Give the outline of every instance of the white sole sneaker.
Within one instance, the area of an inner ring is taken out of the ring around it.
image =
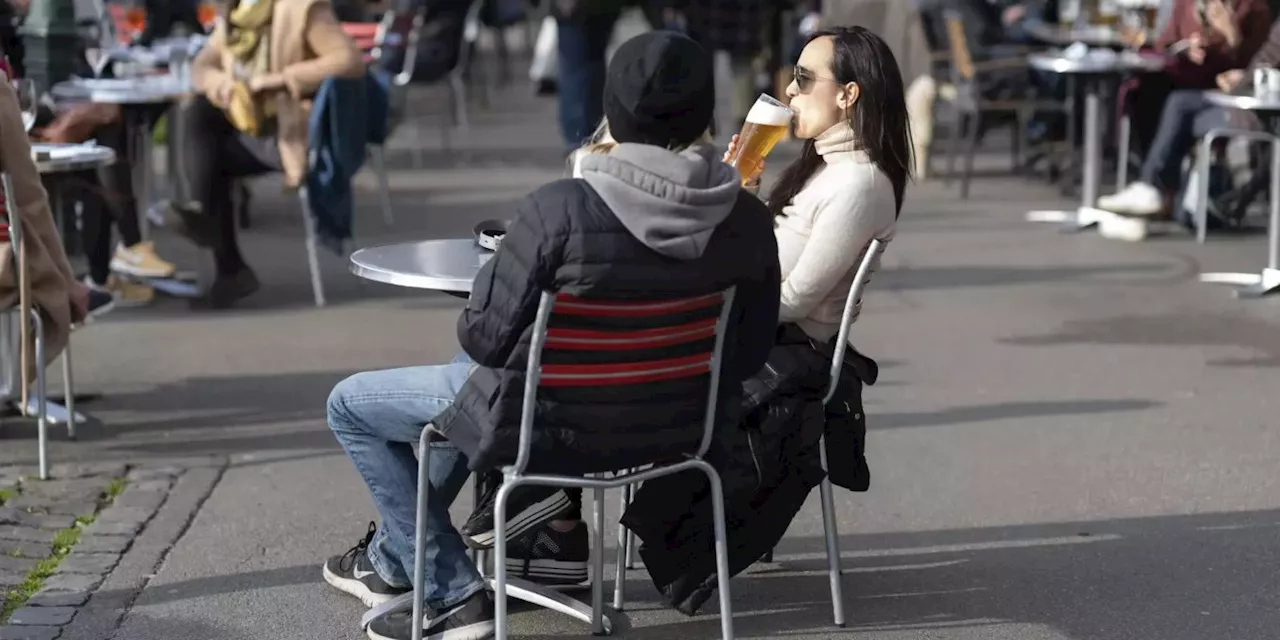
[[[569,508],[572,504],[566,493],[562,490],[557,490],[539,502],[529,505],[522,511],[509,518],[506,524],[506,534],[508,540],[516,538],[549,519]],[[473,549],[485,550],[493,547],[495,539],[494,530],[470,535],[464,535],[463,539],[467,546]]]
[[[110,270],[117,273],[138,278],[167,278],[174,276],[174,270],[148,269],[113,256],[109,266]]]
[[[1145,240],[1149,233],[1149,221],[1139,217],[1130,217],[1119,215],[1102,216],[1099,221],[1099,234],[1103,237],[1110,239],[1132,242],[1140,242]]]
[[[378,594],[371,591],[368,587],[358,580],[348,579],[338,576],[331,572],[326,564],[323,568],[323,577],[328,584],[341,591],[357,598],[368,607],[372,608],[389,601],[398,596],[391,594]]]
[[[496,630],[494,622],[489,621],[472,624],[462,628],[450,629],[442,633],[424,636],[423,640],[487,640],[494,637]],[[402,640],[382,635],[370,628],[367,632],[367,636],[372,640]],[[424,634],[426,628],[424,624]]]
[[[525,560],[508,558],[505,563],[508,576],[530,581],[552,589],[577,589],[590,585],[590,573],[586,562],[577,562],[546,559],[535,559]]]

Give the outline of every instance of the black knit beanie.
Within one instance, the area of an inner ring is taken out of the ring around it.
[[[686,36],[672,31],[652,31],[628,40],[616,50],[609,65],[604,97],[604,110],[611,135],[619,143],[639,143],[667,147],[683,146],[692,143],[707,131],[711,123],[715,102],[713,60],[701,46]]]

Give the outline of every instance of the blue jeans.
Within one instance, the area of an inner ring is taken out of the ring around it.
[[[1210,104],[1204,96],[1204,92],[1197,90],[1179,90],[1172,93],[1165,103],[1153,141],[1147,152],[1139,177],[1141,181],[1166,191],[1178,191],[1181,186],[1181,172],[1182,162],[1196,141],[1213,129],[1225,126],[1229,121],[1229,110]]]
[[[606,53],[618,15],[611,13],[604,15],[591,15],[570,20],[558,19],[558,58],[557,62],[558,74],[557,86],[560,124],[566,148],[570,150],[578,148],[593,132],[603,118],[603,96],[606,74]]]
[[[424,425],[437,417],[450,406],[475,365],[463,354],[447,365],[413,367],[360,373],[343,380],[331,392],[327,406],[328,424],[369,488],[381,520],[367,554],[379,576],[391,586],[410,588],[414,546],[418,466],[414,451]],[[430,497],[426,522],[428,527],[425,558],[425,603],[437,611],[459,603],[486,587],[447,511],[470,475],[465,457],[449,442],[430,443]]]

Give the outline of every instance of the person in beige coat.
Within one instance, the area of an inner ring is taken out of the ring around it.
[[[216,308],[227,307],[258,290],[258,279],[240,255],[231,200],[232,182],[240,177],[282,171],[286,185],[294,188],[303,181],[307,165],[307,133],[311,97],[329,77],[358,78],[366,72],[362,55],[340,26],[328,0],[232,0],[204,48],[192,63],[192,77],[197,96],[183,104],[182,124],[185,134],[183,163],[194,204],[175,207],[183,234],[197,244],[214,250],[218,275],[204,304]]]
[[[5,200],[0,206],[4,214],[5,236],[0,245],[0,309],[10,309],[22,306],[40,311],[44,331],[46,365],[58,356],[67,344],[73,324],[84,320],[90,306],[90,288],[77,280],[69,263],[56,228],[48,197],[33,159],[17,95],[7,75],[0,70],[0,169],[10,177],[12,185],[11,201]],[[18,258],[8,234],[9,216],[16,216],[21,227],[26,276],[25,287],[19,280]],[[27,357],[27,379],[34,377],[35,363]],[[28,330],[24,353],[28,353],[35,333]]]

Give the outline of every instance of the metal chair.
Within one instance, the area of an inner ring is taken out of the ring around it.
[[[1064,105],[1059,102],[1037,98],[1031,88],[1020,89],[1008,98],[993,99],[985,95],[993,78],[1002,74],[1016,74],[1023,77],[1027,73],[1025,56],[978,61],[974,61],[961,16],[953,12],[947,12],[944,18],[946,35],[951,53],[950,71],[957,95],[951,102],[956,115],[956,122],[949,132],[950,140],[945,181],[949,184],[955,175],[954,164],[963,138],[967,135],[968,140],[960,189],[961,197],[966,200],[969,196],[975,156],[984,131],[984,119],[988,114],[1003,113],[1013,114],[1015,118],[1013,130],[1012,164],[1015,171],[1022,166],[1022,150],[1021,135],[1030,119],[1037,112],[1064,111]]]
[[[1210,171],[1213,157],[1213,146],[1218,139],[1244,139],[1271,144],[1272,159],[1269,163],[1268,182],[1259,181],[1259,188],[1264,184],[1271,184],[1280,177],[1280,167],[1277,163],[1277,155],[1280,151],[1280,139],[1268,132],[1234,128],[1219,128],[1211,130],[1201,139],[1194,167],[1197,177],[1198,191],[1196,195],[1194,218],[1198,243],[1204,243],[1207,238]],[[1273,193],[1272,198],[1280,197]]]
[[[714,426],[723,348],[735,291],[731,288],[723,292],[704,296],[647,302],[587,300],[569,295],[543,292],[536,316],[526,376],[517,461],[503,470],[503,483],[497,494],[495,508],[494,584],[496,639],[507,639],[507,594],[586,620],[596,635],[611,633],[613,624],[604,611],[604,491],[694,469],[707,476],[712,494],[722,638],[732,640],[733,634],[723,490],[717,471],[702,459],[710,445]],[[545,473],[527,474],[539,389],[555,388],[562,393],[575,387],[639,388],[654,381],[704,380],[706,385],[706,408],[698,450],[676,463],[657,462],[643,471],[624,471],[610,477],[589,478]],[[592,604],[588,611],[561,594],[521,580],[508,579],[506,564],[505,506],[511,491],[524,485],[593,489],[595,550],[592,560]],[[420,455],[418,510],[415,552],[412,639],[421,640],[426,538],[424,534],[429,485],[429,455]],[[588,350],[614,357],[587,365],[542,364],[544,353],[569,353]],[[657,357],[659,348],[687,345],[700,349],[694,354],[677,358]],[[423,430],[418,451],[426,452],[436,428],[430,424]],[[599,329],[582,329],[582,322],[602,318],[613,320]],[[561,326],[566,316],[578,321],[569,327]],[[689,321],[691,312],[701,319]]]
[[[28,287],[27,265],[21,216],[8,214],[18,206],[11,177],[7,172],[0,175],[6,207],[7,232],[16,263],[20,300],[18,307],[0,310],[2,314],[17,316],[20,325],[18,381],[22,389],[20,396],[21,412],[29,416],[30,410],[26,392],[27,351],[26,342],[28,333],[27,322],[34,328],[34,352],[36,375],[36,413],[38,440],[38,471],[40,479],[49,479],[49,468],[47,454],[47,390],[45,378],[45,344],[43,322],[38,310],[30,306]],[[74,429],[74,412],[68,420],[69,431]],[[64,374],[69,374],[69,360],[64,359]],[[72,394],[68,384],[68,397]]]
[[[375,63],[386,60],[389,48],[404,47],[404,57],[401,69],[392,76],[389,88],[389,110],[386,132],[389,139],[403,120],[407,107],[408,86],[412,79],[416,66],[418,46],[427,11],[424,7],[412,13],[390,10],[385,13],[375,32],[371,57]],[[379,184],[380,202],[383,212],[384,221],[389,227],[395,223],[390,196],[390,190],[385,157],[385,143],[369,144],[370,156]],[[415,153],[422,154],[420,144]]]
[[[829,404],[834,398],[846,351],[841,345],[847,345],[849,331],[860,313],[862,296],[880,258],[892,238],[873,240],[866,249],[847,297],[832,359],[829,385],[823,400],[824,405]],[[830,480],[825,476],[820,485],[820,497],[829,570],[834,622],[837,627],[843,627],[845,623],[842,588],[842,572],[838,538],[837,523]],[[625,596],[624,589],[626,570],[633,568],[632,553],[634,546],[632,533],[619,526],[617,573],[613,605],[616,610],[623,611]],[[827,470],[827,452],[824,437],[820,447],[820,459],[823,470]],[[622,511],[630,502],[633,485],[624,486]]]

